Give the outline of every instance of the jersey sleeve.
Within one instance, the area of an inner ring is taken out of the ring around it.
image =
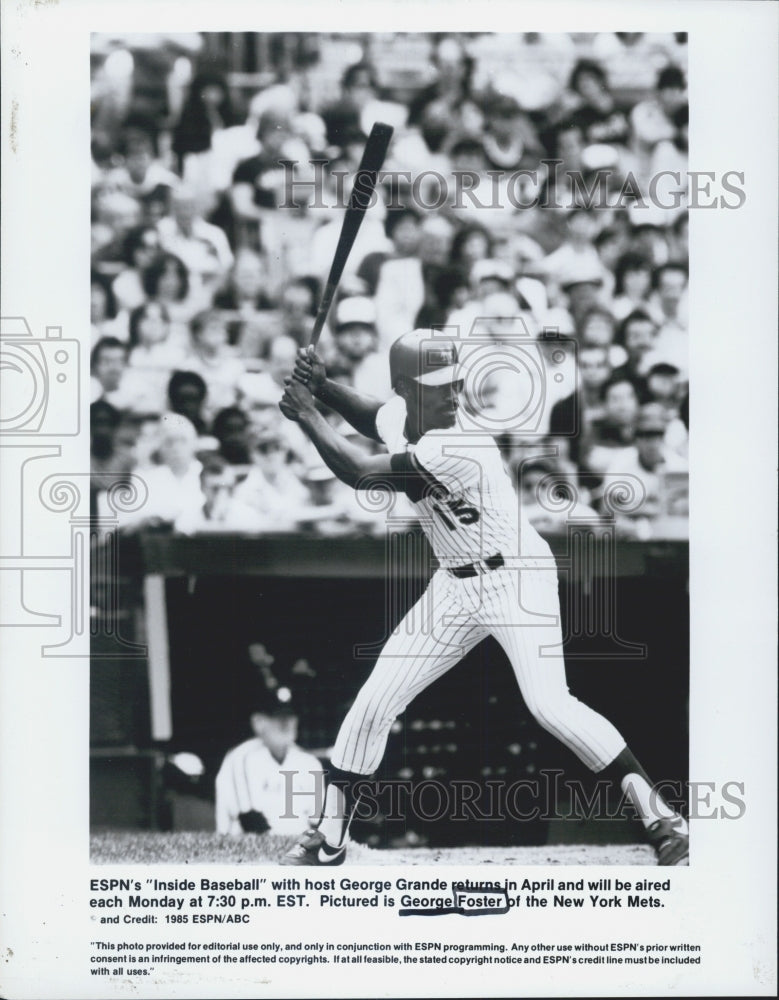
[[[430,480],[445,490],[448,495],[456,496],[477,486],[481,479],[481,467],[478,461],[479,450],[473,448],[468,451],[449,437],[429,433],[423,436],[414,448],[414,459],[423,474]]]
[[[457,452],[455,447],[450,454],[442,441],[423,437],[414,450],[391,455],[391,465],[397,487],[405,493],[413,503],[427,497],[440,500],[461,495],[479,483],[480,467],[474,459]]]

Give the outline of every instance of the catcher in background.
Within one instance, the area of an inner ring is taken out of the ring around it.
[[[417,694],[450,669],[484,638],[492,634],[509,658],[523,698],[538,723],[572,750],[595,773],[618,786],[634,806],[661,865],[688,864],[688,824],[663,800],[613,724],[570,694],[566,681],[556,565],[550,548],[530,524],[511,484],[493,436],[478,428],[470,435],[458,418],[459,399],[465,376],[454,339],[426,328],[402,335],[391,347],[389,361],[394,396],[385,405],[331,381],[313,350],[301,351],[280,406],[284,415],[300,424],[332,472],[355,489],[380,489],[407,493],[431,544],[438,565],[425,592],[390,637],[341,726],[328,768],[324,808],[317,828],[305,834],[280,862],[286,865],[338,865],[345,860],[349,823],[358,805],[360,781],[375,771],[383,757],[391,724]],[[364,434],[385,444],[389,454],[368,455],[334,431],[315,406],[315,396]]]
[[[312,820],[316,818],[317,789],[321,789],[322,765],[318,759],[296,745],[298,718],[288,687],[281,687],[258,695],[250,720],[255,736],[227,752],[216,778],[216,828],[218,833],[232,835],[270,832],[283,836],[297,836],[309,829]]]

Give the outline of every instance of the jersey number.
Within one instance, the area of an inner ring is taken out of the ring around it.
[[[467,525],[475,523],[479,520],[479,513],[477,509],[466,505],[464,501],[460,500],[450,500],[444,501],[448,510],[457,520],[460,524]],[[438,503],[432,503],[433,508],[440,517],[448,529],[452,531],[456,530],[458,526],[452,519],[447,512],[444,511]]]

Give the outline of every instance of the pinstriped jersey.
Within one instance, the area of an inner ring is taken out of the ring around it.
[[[464,434],[456,429],[430,430],[414,445],[405,437],[406,403],[396,395],[378,411],[376,419],[377,432],[390,452],[393,471],[403,475],[404,489],[413,505],[440,565],[450,567],[465,565],[500,554],[507,559],[513,557],[550,558],[550,548],[520,512],[518,497],[505,470],[499,449],[491,435]]]

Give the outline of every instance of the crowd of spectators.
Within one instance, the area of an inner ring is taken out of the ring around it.
[[[172,99],[158,111],[131,99],[117,116],[100,58],[93,61],[91,328],[93,512],[101,514],[111,482],[135,472],[145,481],[149,499],[136,513],[122,515],[123,530],[379,533],[383,520],[331,476],[296,425],[285,421],[277,407],[299,346],[305,345],[341,226],[344,204],[371,124],[384,119],[396,127],[378,200],[366,215],[320,345],[330,376],[380,399],[390,397],[387,351],[395,337],[415,327],[450,326],[462,340],[495,345],[495,356],[518,359],[465,392],[464,409],[494,428],[530,517],[545,531],[565,530],[558,493],[567,489],[578,515],[614,516],[626,537],[656,537],[686,515],[688,385],[685,37],[641,34],[414,36],[427,44],[426,74],[412,86],[388,85],[368,45],[356,60],[347,43],[339,87],[325,87],[315,54],[284,62],[257,92],[248,92],[193,47],[188,81],[178,60],[165,82]],[[541,405],[531,424],[501,419],[523,411],[528,351],[542,374]],[[615,511],[613,480],[638,481],[637,502]],[[678,183],[651,186],[660,171],[677,171]],[[595,203],[586,194],[597,181],[605,196]],[[403,62],[403,39],[395,47],[396,66]]]

